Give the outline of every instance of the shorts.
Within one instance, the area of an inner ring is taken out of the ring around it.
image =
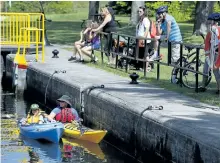
[[[177,62],[180,57],[180,44],[172,44],[171,49],[171,55],[172,53],[171,60],[173,62]]]
[[[100,49],[100,43],[96,43],[91,45],[92,46],[92,50]]]
[[[90,46],[93,45],[89,42],[85,42],[84,46]]]

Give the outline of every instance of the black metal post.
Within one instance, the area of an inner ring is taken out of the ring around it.
[[[127,50],[127,56],[129,56],[129,52],[130,42],[130,37],[128,37]],[[128,71],[128,58],[126,58],[126,74]]]
[[[103,49],[103,33],[100,35],[101,39],[100,37],[101,43],[100,42],[101,45],[101,55],[102,65],[104,62]]]
[[[146,60],[148,52],[147,40],[144,40],[144,47],[145,45],[144,50],[144,61],[145,59]],[[147,62],[145,61],[143,63],[144,68],[143,66],[144,70],[144,77],[146,77],[146,72],[147,66],[146,68]]]
[[[161,79],[160,78],[160,58],[157,62],[157,80]],[[159,42],[157,51],[159,58],[160,56],[160,48],[161,42],[159,39]]]
[[[183,45],[181,42],[180,47],[180,68],[181,66],[180,71],[180,81],[179,82],[181,88],[182,86],[182,81],[183,69],[182,68],[183,64],[182,66],[183,58]]]
[[[109,33],[108,36],[108,52],[109,58],[111,54],[109,53],[111,53],[112,45],[112,33]]]
[[[119,46],[119,41],[120,35],[118,33],[117,38],[117,43],[116,48],[117,46],[116,54],[117,52],[116,57],[116,63],[115,67],[117,70],[118,64],[118,60]]]
[[[198,73],[199,68],[199,54],[200,48],[197,47],[196,50],[196,70]],[[196,74],[196,85],[195,92],[198,93],[198,74],[197,72]]]
[[[137,60],[139,52],[139,39],[136,39],[136,43],[135,56],[135,60]]]
[[[171,55],[172,50],[171,52],[171,46],[172,46],[170,41],[168,41],[168,63],[166,64],[170,65],[171,63],[171,59],[172,53]]]

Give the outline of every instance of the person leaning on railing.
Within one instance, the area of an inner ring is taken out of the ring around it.
[[[82,54],[81,49],[82,48],[86,45],[90,43],[92,41],[89,38],[89,33],[91,29],[92,21],[93,20],[87,20],[86,27],[86,29],[83,29],[80,33],[80,40],[79,40],[74,43],[73,56],[72,56],[67,60],[70,61],[76,60],[76,54],[78,53],[80,57],[80,61],[84,61]]]
[[[205,43],[205,48],[204,48],[206,56],[203,72],[203,73],[208,75],[210,70],[214,70],[213,71],[217,84],[217,89],[216,94],[220,95],[220,49],[220,26],[218,26],[218,21],[220,21],[220,13],[213,13],[208,16],[209,30],[209,31],[206,36]],[[208,80],[208,76],[203,76],[203,83],[202,81],[203,87],[199,88],[199,91],[203,92],[207,90],[206,89],[205,86]]]
[[[142,51],[141,50],[142,47],[142,50],[145,45],[145,39],[141,40],[141,38],[146,38],[150,39],[151,38],[150,31],[150,23],[151,23],[149,18],[148,17],[146,13],[146,8],[144,6],[140,6],[138,9],[139,19],[138,23],[136,27],[136,38],[140,38],[138,43],[139,47],[139,58],[143,58],[144,52]],[[151,40],[146,40],[147,45],[146,46],[150,47]],[[148,61],[146,64],[146,70],[148,67]],[[143,66],[141,65],[139,65],[138,68],[140,67],[143,68]],[[149,56],[147,56],[147,57],[149,61]]]
[[[161,56],[157,54],[159,43],[160,38],[162,40],[166,37],[165,32],[165,28],[164,23],[162,26],[162,19],[157,13],[156,15],[156,35],[154,39],[155,39],[154,42],[154,53],[150,59],[149,60],[149,61],[153,61],[153,60],[158,58],[161,57]]]
[[[97,32],[101,30],[101,28],[103,32],[107,33],[116,32],[116,25],[114,19],[115,19],[114,17],[112,8],[108,7],[104,7],[101,9],[101,13],[104,19],[104,20],[101,25],[97,28],[96,29],[92,29],[92,32]],[[110,46],[111,41],[109,35],[104,35],[105,39],[104,51],[108,51],[108,49]],[[113,60],[114,59],[111,59],[110,53],[105,53],[108,58],[108,64],[112,64]],[[115,56],[112,56],[112,58],[115,58]]]
[[[179,26],[176,21],[174,17],[169,14],[168,13],[168,6],[162,6],[157,9],[157,14],[161,20],[162,21],[161,26],[161,30],[162,28],[165,35],[160,36],[162,37],[157,37],[157,39],[166,40],[170,41],[168,42],[173,42],[172,47],[171,45],[172,56],[171,61],[174,63],[176,63],[178,60],[180,56],[180,42],[182,42],[182,38]],[[155,54],[154,57],[157,57]]]

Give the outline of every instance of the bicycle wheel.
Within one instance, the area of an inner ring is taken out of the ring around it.
[[[195,87],[196,81],[196,73],[186,70],[183,70],[182,73],[182,84],[186,87],[191,89],[195,89],[196,85]],[[184,66],[185,67],[192,70],[196,70],[196,62],[194,61],[189,63]],[[198,85],[200,89],[203,85],[202,84],[203,79],[203,75],[198,74]],[[203,72],[204,62],[203,63],[200,59],[199,61],[199,70],[197,71],[202,72]],[[211,82],[211,72],[210,70],[209,75],[207,82],[205,83],[205,87],[209,85],[208,84]]]
[[[179,81],[180,77],[179,79],[180,74],[179,76],[180,69],[179,68],[175,68],[175,66],[172,70],[171,75],[171,83],[175,84],[179,84]],[[183,57],[182,62],[183,67],[185,67],[185,64],[186,66],[188,62],[185,57]],[[178,62],[177,60],[176,65],[180,65],[180,59],[178,59]]]

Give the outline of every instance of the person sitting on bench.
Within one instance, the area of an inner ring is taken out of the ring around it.
[[[90,44],[85,45],[81,50],[82,54],[84,54],[90,57],[92,61],[97,62],[98,60],[98,59],[93,53],[92,55],[92,50],[95,50],[100,48],[100,38],[99,34],[98,34],[95,32],[90,31],[89,34],[89,39],[91,40]],[[92,28],[93,29],[99,28],[97,27],[99,26],[97,22],[93,22],[91,26]]]
[[[86,29],[83,29],[80,33],[80,40],[79,40],[74,43],[73,56],[72,56],[67,60],[70,61],[76,60],[76,54],[78,53],[80,57],[80,61],[84,61],[83,60],[81,52],[81,48],[90,43],[92,41],[88,39],[89,35],[89,31],[91,30],[92,20],[87,20],[86,27]]]

